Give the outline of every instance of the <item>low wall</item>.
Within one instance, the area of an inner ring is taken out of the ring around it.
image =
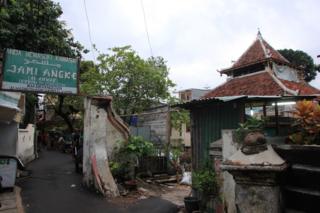
[[[17,152],[17,156],[21,159],[24,164],[25,164],[35,159],[35,152],[34,148],[35,140],[35,128],[33,124],[28,124],[28,126],[24,129],[19,129],[18,132]]]
[[[235,198],[235,182],[232,175],[228,172],[224,171],[223,174],[223,196],[224,204],[227,209],[227,213],[236,213]],[[238,144],[233,141],[233,131],[235,130],[222,130],[222,140],[223,138],[222,153],[223,161],[227,160],[227,159],[235,153],[239,148],[239,144]]]

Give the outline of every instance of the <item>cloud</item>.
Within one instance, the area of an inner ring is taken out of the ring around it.
[[[316,0],[286,0],[282,1],[274,0],[231,0],[227,1],[219,0],[143,0],[151,42],[154,54],[162,56],[167,60],[170,67],[170,76],[177,84],[177,88],[201,88],[208,86],[212,88],[225,81],[225,77],[220,77],[216,70],[231,66],[231,61],[238,59],[241,55],[255,39],[258,27],[260,28],[263,36],[275,49],[289,48],[302,50],[314,57],[316,63],[320,63],[319,59],[315,58],[320,52],[320,44],[318,40],[320,29],[317,25],[320,15],[318,11],[320,2]],[[149,57],[150,55],[143,19],[143,15],[141,7],[141,0],[92,0],[86,2],[91,26],[92,40],[102,52],[106,52],[108,48],[116,46],[132,45],[135,50],[144,57]],[[64,13],[62,17],[73,30],[75,38],[89,48],[88,30],[82,1],[72,0],[57,0],[62,6]],[[320,85],[320,76],[312,84],[316,86]],[[93,56],[89,54],[85,57],[90,60]]]

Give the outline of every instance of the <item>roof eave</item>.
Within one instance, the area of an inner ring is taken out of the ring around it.
[[[318,96],[314,95],[304,95],[302,96],[298,95],[296,96],[234,96],[216,97],[203,99],[195,100],[188,102],[180,104],[175,105],[173,106],[178,107],[186,109],[191,109],[196,106],[207,104],[218,103],[218,102],[222,103],[229,102],[234,102],[245,101],[246,103],[255,102],[267,102],[288,101],[294,101],[306,99],[308,100],[312,100],[318,98]]]
[[[241,66],[227,68],[220,71],[217,71],[221,74],[229,74],[231,72],[236,70],[245,68],[259,63],[268,62],[274,62],[280,64],[286,65],[290,67],[295,69],[302,70],[301,68],[295,66],[288,62],[283,61],[275,58],[269,57],[271,58],[268,58],[254,62],[245,64]]]

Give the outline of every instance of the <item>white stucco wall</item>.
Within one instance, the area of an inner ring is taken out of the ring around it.
[[[235,200],[235,182],[232,175],[228,172],[223,172],[223,197],[225,205],[228,209],[228,213],[236,213]],[[222,141],[223,139],[222,148],[222,153],[223,161],[227,160],[230,157],[240,148],[239,144],[234,142],[233,139],[232,134],[233,136],[233,130],[222,130]]]
[[[34,148],[35,138],[34,139],[35,133],[35,129],[33,124],[27,124],[29,125],[25,128],[27,129],[19,129],[18,132],[17,152],[18,157],[21,159],[24,164],[25,164],[33,160],[34,160],[35,156]]]

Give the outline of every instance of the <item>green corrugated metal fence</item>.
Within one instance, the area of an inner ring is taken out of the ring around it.
[[[244,104],[240,102],[217,102],[209,105],[194,107],[191,110],[191,131],[192,149],[192,153],[193,169],[199,168],[204,160],[208,159],[209,155],[209,147],[210,143],[215,141],[221,138],[221,129],[232,129],[237,128],[241,118],[244,114]]]

